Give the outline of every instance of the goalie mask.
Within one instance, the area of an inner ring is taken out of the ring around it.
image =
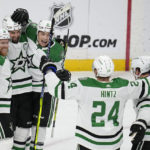
[[[94,60],[92,68],[93,70],[96,69],[97,71],[96,77],[110,77],[114,71],[114,63],[113,63],[111,58],[107,56],[100,56]]]
[[[139,56],[141,57],[134,58],[131,63],[131,70],[136,79],[140,77],[143,73],[146,73],[150,71],[150,57],[148,56]],[[136,73],[137,69],[139,73],[139,74]]]
[[[51,26],[51,21],[47,20],[41,20],[38,25],[38,33],[39,31],[46,32],[50,32]]]
[[[10,16],[9,18],[8,16],[4,18],[2,22],[2,24],[3,28],[7,30],[7,31],[11,31],[20,30],[21,28],[21,26],[17,23],[12,20]]]

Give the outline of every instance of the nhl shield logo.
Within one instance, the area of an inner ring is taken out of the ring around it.
[[[65,11],[55,19],[55,27],[58,28],[66,28],[70,26],[72,22],[72,9],[70,6],[70,9],[68,9]],[[51,9],[51,15],[52,13],[51,17],[52,15],[52,19],[53,17],[56,13],[58,11],[65,6],[63,5],[58,5],[60,6],[54,5],[53,6]]]

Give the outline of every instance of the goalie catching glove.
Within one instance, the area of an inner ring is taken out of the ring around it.
[[[70,81],[71,77],[71,73],[67,70],[63,69],[64,70],[58,70],[56,73],[57,77],[62,81]]]
[[[15,10],[12,15],[11,18],[14,22],[18,22],[17,23],[22,25],[23,26],[27,25],[29,20],[29,15],[27,10],[22,8],[19,8]]]
[[[132,125],[130,129],[130,134],[128,135],[132,137],[133,135],[133,138],[131,142],[134,144],[139,144],[137,143],[141,142],[144,137],[146,129],[147,129],[147,125],[146,121],[145,121],[141,119],[140,119],[136,121],[132,124]]]
[[[51,63],[46,56],[42,56],[41,58],[40,67],[39,67],[41,71],[45,74],[48,73],[46,72],[50,70],[53,71],[55,74],[57,69],[57,68],[53,63],[52,65],[52,61]]]

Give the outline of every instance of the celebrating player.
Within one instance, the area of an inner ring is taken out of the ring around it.
[[[27,60],[27,56],[26,52],[28,48],[28,43],[25,34],[21,34],[21,26],[17,23],[16,23],[9,17],[5,17],[3,20],[3,27],[9,32],[11,41],[9,42],[9,46],[8,57],[10,61],[11,65],[11,69],[12,85],[13,92],[12,99],[11,112],[13,119],[14,131],[15,129],[14,136],[14,142],[13,149],[16,150],[21,149],[25,149],[26,145],[26,141],[29,136],[29,132],[32,125],[32,78],[28,71]]]
[[[137,124],[133,123],[133,125],[131,127],[131,135],[134,134],[140,135],[139,136],[134,138],[132,142],[133,143],[132,150],[139,150],[137,149],[144,150],[149,150],[150,148],[150,123],[149,121],[147,125],[145,122],[140,122]],[[132,61],[131,66],[132,72],[135,77],[136,80],[141,79],[147,77],[149,80],[150,72],[150,57],[148,56],[139,56],[141,57],[134,58]],[[140,99],[139,101],[135,100],[134,101],[134,107],[137,115],[141,108],[149,109],[150,105],[150,100],[148,99]],[[137,142],[140,140],[135,138],[141,138],[142,141],[141,142]],[[147,128],[146,133],[145,130],[145,125]],[[147,115],[146,113],[145,116],[149,117],[148,113]],[[140,128],[139,123],[142,125]]]
[[[15,10],[12,16],[12,18],[14,21],[19,23],[25,27],[25,33],[27,36],[28,41],[30,47],[27,52],[28,58],[28,63],[29,71],[32,76],[32,80],[33,100],[33,124],[32,129],[31,146],[32,150],[34,145],[35,140],[36,128],[37,124],[38,114],[40,107],[40,98],[43,80],[44,80],[43,75],[39,68],[40,60],[41,60],[41,56],[46,55],[48,52],[48,47],[50,35],[51,25],[51,21],[47,20],[41,20],[38,25],[29,21],[29,16],[27,10],[23,9],[19,9]],[[47,87],[45,87],[42,112],[39,130],[38,131],[38,140],[36,145],[37,149],[38,149],[42,150],[43,148],[46,135],[46,126],[50,126],[53,114],[55,99],[55,98],[51,96],[48,92]],[[62,40],[56,40],[54,37],[51,42],[51,47],[49,56],[48,56],[51,61],[55,63],[60,70],[64,67],[64,62],[66,43]],[[67,70],[63,70],[64,73]],[[59,77],[59,72],[57,74]],[[69,79],[64,79],[67,80]]]
[[[9,61],[7,57],[8,52],[9,42],[10,37],[8,31],[4,29],[0,29],[0,140],[0,146],[1,146],[5,149],[11,149],[11,147],[13,143],[13,129],[12,122],[10,114],[10,109],[12,93],[11,78],[10,62]]]
[[[146,97],[149,91],[149,85],[146,80],[133,81],[129,81],[125,79],[120,78],[116,78],[109,80],[114,70],[114,65],[111,59],[107,56],[100,56],[94,60],[93,65],[93,69],[96,79],[85,77],[87,78],[81,78],[75,81],[65,82],[65,95],[66,99],[76,99],[78,104],[78,117],[75,136],[77,137],[78,144],[77,148],[81,150],[97,150],[101,149],[114,150],[119,150],[122,142],[123,136],[123,128],[122,123],[124,108],[126,101],[130,98],[139,98],[139,96]],[[46,74],[45,77],[49,92],[59,98],[61,94],[61,88],[60,86],[61,82],[55,75],[54,65],[47,61],[46,63],[41,58],[41,63],[40,67],[42,71]],[[145,111],[150,112],[150,110],[141,109],[137,117],[137,121],[143,120],[147,123],[150,119],[144,115]]]

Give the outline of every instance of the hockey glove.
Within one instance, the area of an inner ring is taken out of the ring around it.
[[[13,13],[11,17],[13,21],[18,23],[22,25],[23,26],[24,26],[28,23],[29,17],[28,11],[27,10],[22,8],[17,8],[19,9],[16,9]]]
[[[147,130],[147,125],[146,121],[145,121],[141,119],[140,119],[136,121],[132,124],[132,125],[130,129],[130,134],[128,135],[132,137],[133,135],[133,138],[131,142],[134,144],[138,144],[141,140],[142,141],[143,138],[145,134],[146,128]]]
[[[56,73],[57,77],[62,81],[69,81],[71,78],[71,74],[68,70],[62,69],[63,70],[58,70]]]
[[[56,67],[53,63],[52,65],[52,61],[51,63],[46,56],[42,56],[41,58],[40,67],[39,67],[41,71],[45,74],[48,73],[46,72],[50,70],[53,71],[55,74],[57,69]]]

